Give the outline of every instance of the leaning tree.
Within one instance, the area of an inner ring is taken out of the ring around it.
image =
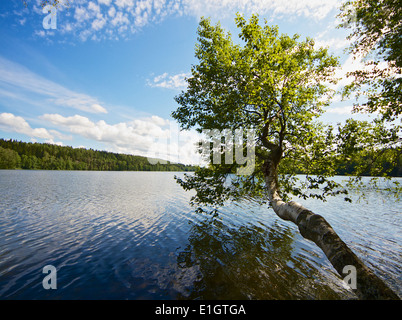
[[[357,273],[357,295],[362,298],[389,299],[398,299],[397,295],[361,261],[341,239],[325,219],[290,199],[292,195],[322,199],[332,195],[345,194],[345,199],[349,200],[343,187],[331,179],[339,163],[350,157],[357,157],[367,148],[372,151],[378,150],[378,143],[388,144],[396,138],[393,130],[385,130],[380,123],[358,124],[351,121],[336,130],[319,122],[318,118],[324,111],[334,93],[330,85],[337,80],[332,77],[339,64],[337,58],[329,54],[326,48],[315,48],[313,39],[300,40],[298,34],[292,37],[279,33],[278,28],[266,24],[260,25],[258,16],[254,15],[248,21],[238,14],[235,22],[240,31],[235,43],[230,33],[225,32],[219,24],[212,25],[209,19],[202,18],[199,25],[195,54],[200,62],[192,67],[187,89],[175,98],[179,106],[172,114],[183,130],[193,128],[200,132],[208,132],[206,139],[214,142],[214,152],[209,154],[211,162],[206,166],[198,168],[194,175],[187,174],[182,178],[175,177],[184,189],[197,191],[191,201],[195,205],[222,205],[228,200],[253,199],[262,203],[268,203],[279,217],[296,224],[304,238],[311,240],[321,248],[338,273],[342,276],[345,266],[355,266]],[[233,144],[243,152],[253,149],[252,156],[248,158],[243,171],[238,171],[240,165],[227,156],[228,152],[233,158]],[[306,174],[306,179],[297,183],[296,174],[301,171]],[[253,140],[245,135],[246,129],[253,133]],[[361,138],[353,133],[357,126],[360,130]],[[204,142],[200,148],[201,152],[210,144]],[[222,158],[212,158],[215,152],[222,154]]]

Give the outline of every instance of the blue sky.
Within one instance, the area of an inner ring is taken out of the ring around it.
[[[40,0],[27,0],[25,6],[22,0],[0,1],[0,134],[1,138],[51,143],[148,156],[156,156],[185,163],[197,162],[194,146],[198,135],[192,131],[178,133],[177,125],[170,115],[177,107],[173,98],[185,88],[184,76],[189,75],[191,65],[196,63],[194,52],[198,22],[201,16],[211,17],[213,22],[220,22],[225,29],[236,35],[234,20],[237,11],[248,17],[254,13],[274,24],[279,26],[280,32],[292,35],[298,33],[303,37],[315,38],[317,46],[329,46],[332,53],[339,55],[342,67],[337,74],[343,78],[338,87],[346,83],[345,73],[361,65],[343,52],[348,43],[346,30],[336,29],[340,0],[236,0],[232,1],[192,0],[94,0],[90,1],[74,0],[62,0],[56,13],[56,29],[44,29],[44,19],[50,13],[43,13]],[[340,122],[351,116],[352,101],[340,101],[337,97],[322,119],[327,122]]]

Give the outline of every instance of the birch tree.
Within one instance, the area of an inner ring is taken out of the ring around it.
[[[262,204],[267,203],[279,217],[297,225],[303,237],[312,241],[320,247],[341,277],[346,266],[354,266],[357,271],[357,288],[355,292],[360,298],[373,299],[398,299],[397,295],[360,260],[340,238],[324,217],[289,199],[293,196],[325,200],[329,196],[342,195],[350,202],[345,188],[331,179],[336,170],[336,164],[341,158],[358,151],[364,140],[353,141],[351,123],[337,130],[318,121],[334,93],[330,88],[330,83],[335,83],[334,72],[339,65],[338,59],[330,54],[326,48],[316,49],[312,39],[301,40],[298,35],[291,36],[280,34],[278,28],[265,23],[261,25],[258,16],[254,15],[248,20],[237,14],[236,25],[240,31],[235,43],[230,33],[225,32],[219,24],[212,25],[209,19],[202,18],[199,25],[195,55],[199,63],[192,66],[187,89],[175,98],[179,106],[172,114],[184,130],[194,128],[200,132],[207,130],[230,131],[233,137],[238,129],[252,129],[255,135],[251,142],[244,137],[242,144],[244,151],[252,146],[255,150],[255,159],[252,173],[245,175],[236,175],[239,164],[227,158],[200,168],[193,175],[187,174],[182,178],[176,177],[178,183],[186,190],[196,190],[195,196],[190,200],[194,206],[221,206],[228,200],[237,201],[252,199]],[[363,131],[365,135],[370,136],[370,145],[395,139],[390,130],[380,137],[374,133],[381,129],[382,123],[367,125]],[[222,153],[230,147],[228,140],[222,138],[216,151]],[[296,173],[302,170],[306,175],[306,179],[297,183]]]

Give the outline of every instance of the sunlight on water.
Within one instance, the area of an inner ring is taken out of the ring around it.
[[[188,204],[191,194],[183,191],[173,180],[174,173],[159,172],[0,171],[0,299],[353,299],[354,295],[344,284],[318,247],[301,237],[296,226],[281,220],[269,209],[248,203],[233,204],[219,210],[218,215],[198,214]],[[366,202],[349,204],[336,197],[325,203],[314,201],[299,201],[313,211],[322,215],[330,222],[341,237],[397,294],[402,295],[401,248],[402,204],[373,193]],[[42,285],[43,276],[42,270],[45,265],[54,265],[57,269],[57,290],[45,290]]]

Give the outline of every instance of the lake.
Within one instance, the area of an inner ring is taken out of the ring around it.
[[[233,203],[219,210],[217,215],[199,214],[188,204],[192,193],[183,191],[173,178],[184,173],[158,172],[109,172],[0,170],[0,299],[355,299],[354,293],[345,284],[316,245],[302,238],[296,226],[277,217],[271,209],[248,202]],[[340,236],[364,262],[396,292],[402,297],[402,204],[386,194],[370,193],[366,201],[347,203],[340,197],[331,198],[325,203],[315,200],[296,200],[314,212],[324,216]],[[53,265],[57,271],[57,289],[45,290],[41,281],[47,276],[42,272],[45,265]]]

